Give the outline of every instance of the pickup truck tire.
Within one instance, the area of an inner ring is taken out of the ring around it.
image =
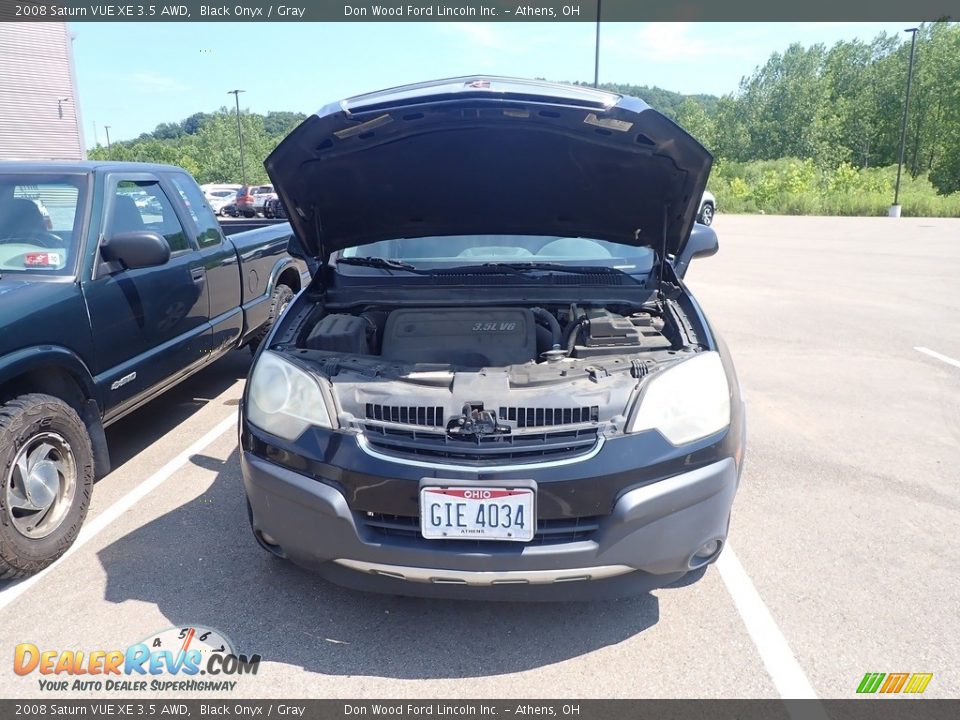
[[[271,305],[268,319],[262,330],[249,342],[249,346],[252,352],[255,352],[274,324],[292,300],[295,294],[292,288],[284,284],[278,284],[274,289],[271,300]]]
[[[709,202],[704,204],[700,211],[698,219],[700,223],[708,226],[712,224],[715,212],[714,206]]]
[[[10,579],[37,573],[63,555],[76,539],[88,510],[94,479],[94,458],[88,430],[76,411],[60,399],[46,394],[30,393],[15,398],[0,406],[0,530],[0,579]]]

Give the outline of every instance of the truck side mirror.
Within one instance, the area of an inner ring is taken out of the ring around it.
[[[134,269],[158,266],[166,263],[170,260],[171,251],[169,245],[164,237],[155,231],[145,230],[137,230],[114,234],[101,243],[101,254],[105,260],[118,263],[127,269]]]
[[[319,271],[319,265],[316,259],[310,256],[306,253],[302,244],[296,235],[292,230],[288,240],[287,253],[292,257],[301,260],[305,263],[312,277]]]
[[[679,278],[683,278],[691,260],[695,258],[712,256],[718,252],[719,246],[717,234],[711,227],[696,222],[690,236],[681,253],[675,258],[673,263],[675,272]]]

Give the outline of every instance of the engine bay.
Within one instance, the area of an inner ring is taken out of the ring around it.
[[[307,322],[296,346],[309,350],[349,355],[372,356],[403,364],[447,365],[456,368],[486,368],[548,363],[680,349],[684,345],[681,334],[667,315],[658,310],[570,305],[554,307],[476,307],[406,308],[367,307],[355,313],[331,313]]]

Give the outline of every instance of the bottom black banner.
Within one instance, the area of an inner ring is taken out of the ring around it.
[[[954,720],[960,716],[960,700],[876,699],[778,701],[774,700],[365,700],[169,700],[0,700],[0,719],[63,717],[106,718],[265,718],[301,718],[305,720],[336,720],[342,718],[414,718],[451,720],[461,718],[569,718],[573,720],[927,720]]]

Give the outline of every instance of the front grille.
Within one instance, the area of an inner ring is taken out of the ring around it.
[[[518,428],[554,426],[592,422],[597,422],[599,418],[599,406],[589,406],[569,408],[531,407],[504,407],[500,406],[498,418],[503,421],[509,421],[516,422]]]
[[[439,461],[455,461],[463,464],[480,466],[494,462],[513,461],[520,463],[571,458],[584,454],[593,449],[598,440],[597,428],[579,428],[519,434],[490,435],[470,440],[450,438],[446,433],[428,430],[401,429],[368,423],[364,427],[365,437],[370,446],[384,453],[403,458]]]
[[[418,538],[425,542],[434,543],[442,543],[445,547],[454,543],[468,544],[472,546],[497,545],[499,541],[483,540],[428,540],[421,537],[419,517],[374,513],[360,513],[359,518],[364,526],[373,532],[382,536],[391,537]],[[543,545],[588,540],[599,527],[601,516],[554,519],[539,519],[534,539],[528,544]],[[505,543],[512,546],[520,543]]]
[[[443,427],[444,411],[443,406],[397,406],[366,403],[365,410],[365,415],[367,419],[415,425],[437,427]]]

